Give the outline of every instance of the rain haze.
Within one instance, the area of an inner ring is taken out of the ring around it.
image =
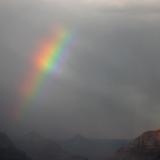
[[[47,0],[0,0],[0,72],[0,129],[9,133],[18,133],[31,131],[33,130],[50,137],[63,138],[71,137],[77,134],[92,138],[132,138],[147,130],[156,129],[160,127],[160,62],[160,30],[160,2],[157,0],[142,0],[140,1],[130,0]],[[20,93],[20,89],[24,80],[32,69],[35,50],[40,46],[41,42],[51,36],[57,26],[62,28],[67,31],[69,35],[73,35],[73,46],[69,49],[67,57],[62,65],[59,66],[60,73],[50,74],[45,80],[42,87],[34,98],[33,102],[20,106],[18,112],[16,106],[20,104],[22,97]],[[15,118],[14,113],[16,109],[19,118]]]

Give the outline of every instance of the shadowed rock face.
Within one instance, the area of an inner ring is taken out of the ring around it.
[[[131,142],[126,146],[118,150],[114,157],[113,156],[113,160],[160,160],[160,130],[155,130],[157,131],[149,131],[144,133],[140,136]]]
[[[5,134],[1,133],[0,134],[0,160],[29,160],[31,159],[27,157],[25,153],[17,149],[12,142]]]

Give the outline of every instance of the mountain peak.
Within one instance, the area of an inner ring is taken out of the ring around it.
[[[53,140],[42,136],[35,132],[31,132],[25,136],[21,141],[19,141],[18,147],[23,149],[33,160],[68,160],[85,160],[85,158],[73,155],[63,149],[58,143]]]

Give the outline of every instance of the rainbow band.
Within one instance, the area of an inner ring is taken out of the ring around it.
[[[30,72],[31,74],[27,77],[26,81],[23,85],[22,88],[24,95],[23,101],[21,106],[22,110],[26,108],[25,106],[27,106],[31,104],[35,98],[43,91],[41,91],[46,79],[47,79],[50,74],[54,74],[52,75],[58,74],[61,69],[63,64],[70,49],[71,45],[73,41],[73,34],[71,34],[65,30],[63,29],[58,29],[58,30],[55,34],[55,35],[51,41],[48,41],[41,45],[40,49],[36,55],[33,61],[34,63],[34,67],[32,71]]]

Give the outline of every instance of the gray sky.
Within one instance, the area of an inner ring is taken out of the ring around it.
[[[1,76],[0,81],[1,124],[2,128],[20,131],[35,130],[47,135],[57,137],[69,137],[77,134],[81,134],[88,137],[111,138],[128,138],[136,136],[146,130],[159,128],[160,101],[159,99],[160,91],[160,62],[159,64],[160,56],[160,11],[160,2],[157,0],[142,0],[139,2],[132,0],[85,0],[81,1],[69,0],[16,0],[10,1],[5,0],[0,2],[0,72]],[[74,48],[70,52],[69,57],[62,68],[62,72],[57,79],[49,78],[46,84],[46,92],[41,91],[41,97],[28,107],[26,113],[21,113],[21,117],[18,122],[13,120],[9,114],[14,108],[15,101],[19,100],[18,89],[30,67],[29,59],[33,56],[33,51],[39,42],[49,35],[52,28],[57,24],[62,26],[71,32],[76,32]]]

